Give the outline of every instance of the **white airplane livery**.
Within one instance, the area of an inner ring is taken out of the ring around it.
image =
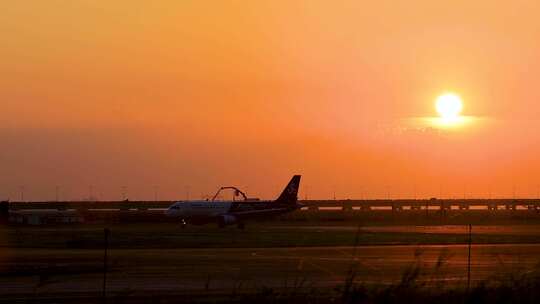
[[[267,218],[294,211],[302,207],[297,201],[297,197],[301,176],[296,174],[290,181],[279,197],[274,201],[261,201],[257,199],[250,199],[240,190],[234,187],[222,187],[211,200],[193,201],[180,201],[173,204],[166,211],[166,215],[178,218],[182,223],[184,227],[187,224],[199,225],[211,223],[217,223],[219,227],[224,227],[228,225],[236,225],[242,230],[245,226],[245,221],[250,219],[259,218]],[[216,201],[215,199],[223,189],[233,189],[236,196],[242,195],[244,199],[237,201]]]

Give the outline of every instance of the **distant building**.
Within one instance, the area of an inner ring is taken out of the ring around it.
[[[69,224],[84,223],[84,217],[77,212],[69,211],[49,211],[45,212],[41,211],[13,211],[9,213],[8,221],[10,224],[33,225]]]
[[[9,202],[7,201],[4,201],[0,202],[0,224],[5,223],[8,221],[9,215]]]

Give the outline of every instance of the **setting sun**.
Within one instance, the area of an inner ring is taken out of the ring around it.
[[[461,112],[463,107],[462,99],[456,94],[452,93],[447,93],[438,97],[436,101],[436,109],[439,114],[443,119],[448,120],[454,120],[459,118]]]

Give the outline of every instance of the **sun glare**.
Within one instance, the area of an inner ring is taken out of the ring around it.
[[[456,94],[452,93],[447,93],[438,97],[436,101],[436,109],[442,119],[452,121],[450,120],[455,120],[459,118],[463,107],[462,101],[460,97]]]

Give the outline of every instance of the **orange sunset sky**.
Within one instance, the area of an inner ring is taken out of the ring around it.
[[[153,199],[156,185],[161,199],[194,198],[213,193],[221,185],[236,185],[261,198],[274,198],[295,172],[304,175],[301,197],[336,198],[461,197],[532,197],[540,191],[540,1],[461,1],[404,0],[382,1],[175,1],[117,0],[113,1],[29,0],[0,1],[0,199],[20,200],[20,186],[24,186],[25,200],[54,200],[56,186],[60,186],[60,199],[81,199],[89,195],[89,185],[99,199],[120,199],[123,185],[131,199]],[[461,96],[467,123],[455,127],[434,124],[435,100],[443,92],[453,92]]]

